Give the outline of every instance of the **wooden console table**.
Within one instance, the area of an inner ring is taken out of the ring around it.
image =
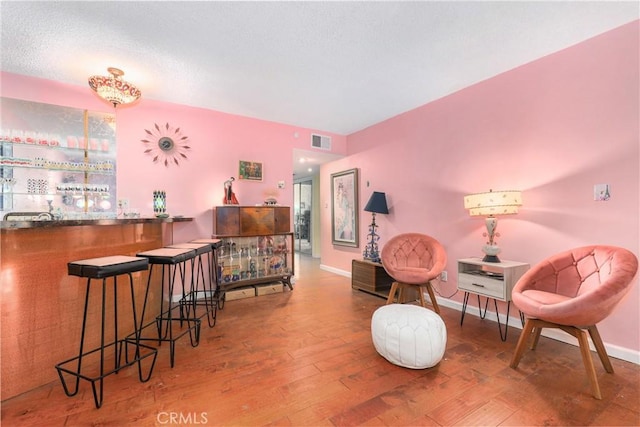
[[[222,240],[222,245],[218,252],[218,266],[220,270],[220,292],[221,300],[219,308],[223,308],[227,291],[244,287],[275,282],[281,282],[293,291],[294,261],[294,244],[290,216],[291,208],[282,206],[253,206],[225,205],[215,207],[213,213],[214,237]]]
[[[388,275],[382,264],[364,260],[358,260],[354,259],[352,262],[352,288],[372,294],[387,299],[391,286],[394,281],[392,277]],[[408,289],[404,293],[403,303],[416,300],[418,296],[417,290]]]
[[[384,298],[388,297],[391,285],[394,280],[391,276],[389,276],[381,264],[363,260],[358,260],[354,259],[352,262],[352,288],[373,294]]]

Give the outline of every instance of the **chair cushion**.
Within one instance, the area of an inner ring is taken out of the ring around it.
[[[76,276],[92,278],[102,278],[140,271],[148,270],[148,260],[144,258],[118,255],[73,261],[68,263],[68,274]]]
[[[571,298],[555,293],[536,290],[526,290],[521,293],[526,297],[529,298],[533,303],[537,303],[543,305],[555,304],[571,300]]]
[[[222,246],[222,240],[220,239],[210,239],[202,238],[204,239],[200,239],[192,240],[191,243],[206,243],[211,245],[212,249],[216,249]]]
[[[159,264],[172,265],[187,261],[196,257],[196,251],[192,249],[186,249],[170,248],[164,247],[166,248],[161,248],[138,253],[137,256],[147,258],[150,264]]]
[[[205,253],[208,253],[212,251],[212,245],[205,243],[195,243],[184,243],[174,244],[167,246],[167,248],[184,249],[191,249],[196,251],[196,255],[201,255]]]
[[[446,327],[441,317],[432,311],[419,306],[404,304],[390,304],[378,308],[373,314],[371,324],[372,338],[374,346],[377,352],[391,363],[400,366],[413,369],[423,369],[435,366],[443,357],[446,345]]]

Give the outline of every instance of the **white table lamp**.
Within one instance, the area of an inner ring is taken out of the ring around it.
[[[522,205],[522,197],[520,191],[491,191],[468,195],[464,197],[464,207],[469,210],[470,216],[486,216],[485,223],[487,230],[486,236],[488,236],[489,240],[482,249],[485,254],[483,261],[488,262],[500,262],[498,256],[500,249],[494,238],[500,235],[496,233],[497,223],[496,215],[501,215],[514,214],[518,213],[518,207]]]

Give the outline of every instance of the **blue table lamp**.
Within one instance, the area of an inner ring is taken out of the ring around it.
[[[364,209],[364,211],[372,213],[372,222],[369,227],[369,233],[367,237],[367,244],[363,256],[365,260],[378,263],[380,262],[380,256],[378,248],[378,243],[379,237],[376,233],[377,225],[375,221],[376,214],[387,214],[389,213],[387,205],[385,193],[374,191],[371,196]]]

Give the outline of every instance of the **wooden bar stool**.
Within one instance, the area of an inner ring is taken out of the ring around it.
[[[142,330],[146,329],[152,325],[156,325],[157,333],[157,338],[140,337],[140,340],[150,340],[157,341],[160,346],[162,342],[169,342],[170,352],[170,366],[174,367],[175,357],[175,342],[184,335],[189,334],[191,346],[196,347],[199,343],[201,321],[195,317],[195,306],[192,311],[186,310],[183,303],[172,304],[176,279],[180,280],[182,288],[181,301],[186,295],[186,263],[196,257],[196,251],[192,249],[182,249],[166,247],[138,253],[138,257],[146,258],[151,266],[144,301],[141,320],[143,323],[153,271],[158,268],[161,270],[161,285],[160,314],[152,321],[143,325]],[[165,305],[165,281],[168,286],[166,308]],[[182,329],[175,331],[173,325],[177,321]],[[174,315],[175,310],[179,312],[178,316]],[[182,327],[184,323],[188,324],[186,328]]]
[[[126,256],[110,256],[76,261],[68,263],[68,274],[75,276],[87,278],[86,293],[81,335],[78,355],[55,365],[65,392],[69,397],[78,394],[80,378],[91,383],[96,408],[100,408],[103,400],[103,381],[105,377],[137,362],[140,382],[147,382],[151,376],[158,351],[153,347],[147,346],[140,343],[140,330],[136,312],[135,297],[132,273],[148,269],[148,259]],[[92,279],[102,279],[102,294],[100,346],[86,352],[84,347],[87,328],[87,320],[89,309],[89,299]],[[134,332],[127,338],[119,339],[118,328],[118,313],[117,276],[125,274],[129,276]],[[113,341],[106,343],[105,337],[107,294],[107,281],[108,277],[113,277]],[[99,373],[85,373],[92,370],[83,368],[83,362],[88,356],[99,352]],[[113,346],[113,369],[105,367],[105,350]],[[141,361],[149,356],[153,357],[148,374],[144,377]],[[70,389],[66,380],[67,375],[75,378],[75,384]],[[130,358],[130,345],[133,345],[133,354]],[[126,362],[122,363],[123,354]]]

